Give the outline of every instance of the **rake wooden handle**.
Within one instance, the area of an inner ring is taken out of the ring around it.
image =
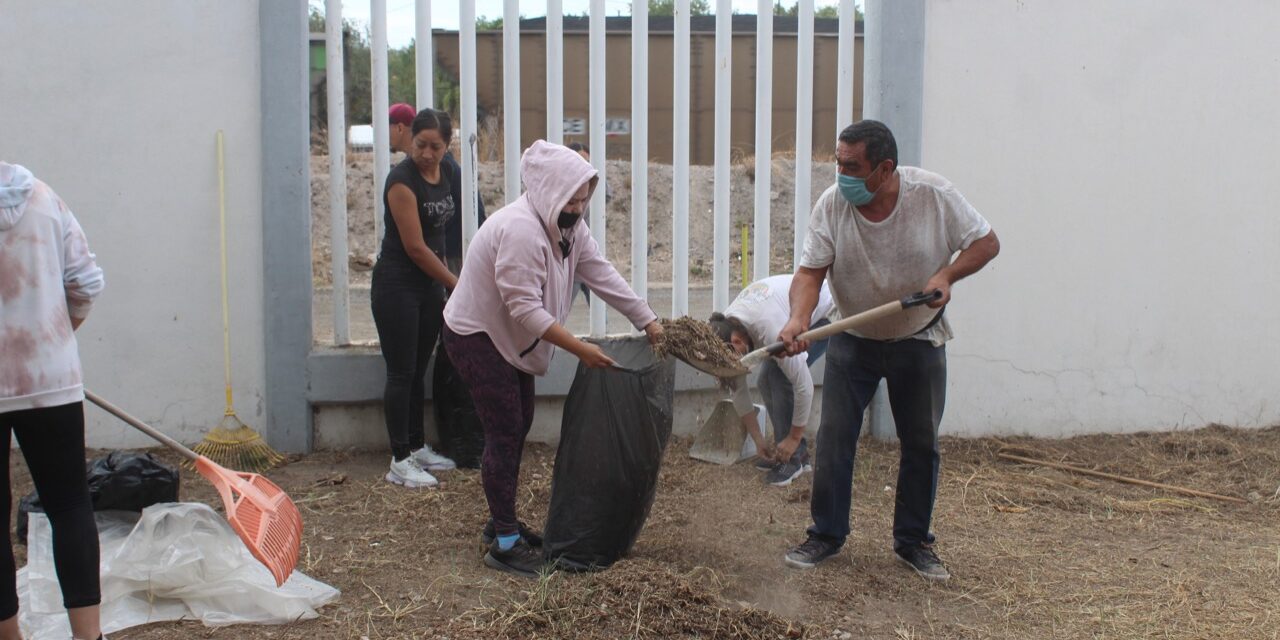
[[[889,316],[899,311],[941,298],[941,292],[937,290],[927,292],[918,292],[840,320],[802,333],[796,336],[796,340],[811,341],[828,337],[878,319]],[[741,361],[744,367],[752,368],[770,356],[776,356],[786,349],[784,342],[779,341],[758,349],[743,357]]]
[[[84,393],[86,398],[99,407],[156,440],[167,446],[193,462],[199,459],[199,455],[177,441],[154,428],[146,424],[85,388]]]
[[[1005,460],[1048,467],[1067,471],[1079,474],[1103,478],[1119,482],[1161,489],[1192,496],[1207,498],[1236,503],[1249,504],[1246,500],[1236,497],[1221,495],[1173,485],[1166,484],[1097,471],[1065,464],[1030,458],[1004,453],[996,453],[997,457]]]

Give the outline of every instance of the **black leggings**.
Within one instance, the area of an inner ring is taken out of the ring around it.
[[[425,377],[431,352],[435,347],[443,320],[444,288],[419,273],[405,275],[389,267],[385,269],[375,269],[371,291],[371,307],[386,367],[386,384],[384,394],[384,410],[388,435],[394,460],[402,460],[425,445]]]
[[[86,479],[83,402],[59,406],[0,413],[0,448],[3,452],[3,512],[5,516],[3,548],[0,552],[0,620],[7,619],[18,613],[15,563],[11,546],[9,521],[11,505],[9,465],[11,433],[15,435],[26,460],[40,500],[51,525],[54,563],[66,608],[78,608],[100,604],[99,571],[99,541]]]

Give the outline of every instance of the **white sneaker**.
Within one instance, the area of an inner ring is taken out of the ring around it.
[[[398,462],[393,459],[389,471],[384,478],[389,482],[409,488],[436,488],[439,484],[437,479],[417,464],[412,455]]]
[[[422,469],[434,471],[439,471],[452,470],[456,468],[456,463],[451,459],[433,451],[429,445],[425,445],[421,448],[411,453],[410,458],[414,460]]]

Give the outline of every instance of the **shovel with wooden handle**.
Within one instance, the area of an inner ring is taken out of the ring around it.
[[[908,295],[900,299],[800,334],[795,339],[806,341],[818,340],[865,324],[891,315],[909,308],[925,304],[941,298],[942,294],[938,289],[930,292],[919,292]],[[785,344],[780,341],[753,351],[742,357],[740,364],[749,371],[769,358],[785,351]]]

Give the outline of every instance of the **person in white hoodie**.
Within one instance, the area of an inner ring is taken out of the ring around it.
[[[74,332],[88,315],[93,300],[102,290],[105,282],[78,222],[56,193],[24,167],[0,162],[0,449],[3,453],[3,514],[10,514],[11,502],[8,468],[11,434],[17,438],[53,531],[54,562],[75,640],[100,639],[99,545],[85,470],[82,372]],[[0,567],[0,640],[20,640],[15,565],[7,523],[3,528]]]
[[[757,467],[768,470],[764,482],[774,486],[785,487],[810,468],[807,444],[804,438],[814,397],[814,384],[809,367],[825,353],[828,341],[824,339],[810,343],[806,353],[779,358],[771,358],[761,365],[757,384],[774,430],[775,451],[759,432],[757,418],[746,375],[727,380],[726,384],[733,392],[733,403],[747,432],[753,439],[761,455]],[[792,274],[769,276],[748,285],[722,313],[713,313],[708,321],[713,330],[740,356],[771,344],[790,318],[791,308],[789,297]],[[811,318],[811,329],[830,323],[828,316],[834,307],[829,287],[824,284]]]
[[[484,560],[489,567],[533,578],[542,566],[541,539],[517,520],[515,506],[519,467],[525,438],[534,418],[534,376],[546,373],[556,345],[576,356],[588,367],[605,368],[615,364],[598,346],[575,338],[564,326],[571,307],[575,278],[646,333],[653,344],[660,340],[662,329],[649,305],[635,294],[610,262],[602,256],[587,226],[579,221],[599,178],[594,168],[568,147],[538,140],[522,155],[521,174],[526,190],[517,200],[493,213],[471,241],[457,286],[445,306],[443,340],[449,356],[469,387],[486,437],[481,476],[492,520],[482,537],[490,546]]]

